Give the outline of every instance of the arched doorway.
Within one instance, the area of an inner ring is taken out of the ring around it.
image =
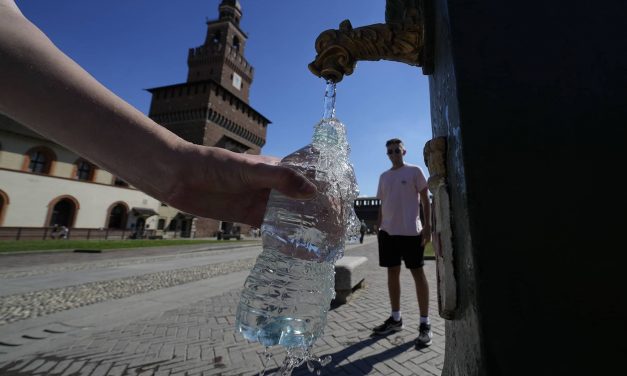
[[[115,205],[110,209],[107,223],[107,227],[111,229],[126,229],[127,215],[128,209],[126,205],[122,203],[117,204],[113,204]]]
[[[8,195],[6,195],[6,193],[1,190],[0,191],[0,226],[2,226],[6,209],[9,203]]]
[[[69,228],[73,226],[76,213],[77,207],[76,203],[70,198],[62,198],[56,202],[52,208],[48,222],[48,226],[55,226],[53,225],[65,226]]]

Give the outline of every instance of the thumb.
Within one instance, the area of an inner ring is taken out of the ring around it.
[[[294,170],[283,166],[264,164],[257,164],[249,173],[249,182],[254,186],[275,189],[285,195],[297,199],[311,199],[317,192],[316,186],[301,174]]]

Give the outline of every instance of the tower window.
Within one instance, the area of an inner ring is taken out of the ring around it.
[[[221,33],[222,32],[219,31],[215,32],[212,41],[214,44],[218,44],[220,42],[221,38]]]
[[[234,36],[233,39],[233,48],[237,51],[239,51],[240,45],[240,41],[238,37],[236,36]]]

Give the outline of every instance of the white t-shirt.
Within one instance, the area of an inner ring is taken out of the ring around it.
[[[422,227],[419,214],[420,210],[420,199],[419,192],[427,187],[427,181],[421,168],[414,165],[406,164],[398,169],[391,169],[385,172],[380,176],[377,194],[382,203],[382,220],[380,228],[391,235],[415,236],[420,234]]]

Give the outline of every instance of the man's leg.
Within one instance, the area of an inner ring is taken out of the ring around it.
[[[410,269],[415,283],[418,302],[421,317],[428,317],[429,313],[429,291],[428,282],[426,276],[422,267],[418,268]]]
[[[391,306],[392,311],[396,312],[400,311],[400,296],[401,292],[400,281],[400,274],[401,266],[397,266],[393,267],[388,267],[388,288]]]
[[[432,344],[432,335],[429,317],[428,318],[429,300],[429,294],[428,283],[424,272],[423,267],[410,269],[415,282],[420,314],[419,335],[417,339],[417,346],[422,347],[428,346]]]
[[[392,311],[391,315],[383,324],[373,328],[373,332],[377,334],[386,334],[402,330],[403,326],[400,309],[400,282],[401,256],[394,244],[393,238],[388,235],[385,231],[380,231],[378,235],[379,249],[379,265],[387,268],[388,289]]]

